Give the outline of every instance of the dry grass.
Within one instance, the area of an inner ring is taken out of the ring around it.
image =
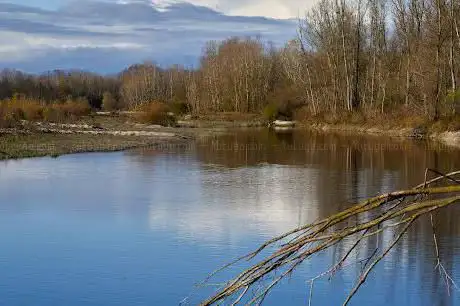
[[[74,120],[80,117],[87,115],[91,113],[91,107],[86,99],[69,100],[64,103],[55,103],[47,105],[43,102],[17,95],[12,98],[0,101],[0,127],[13,127],[17,125],[19,121],[23,120],[34,121],[39,121],[43,120],[53,122],[61,122],[70,120]]]

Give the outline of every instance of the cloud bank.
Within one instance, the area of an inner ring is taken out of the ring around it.
[[[131,64],[145,60],[152,60],[162,65],[175,64],[195,65],[205,44],[208,40],[220,40],[233,36],[260,36],[266,41],[271,41],[279,45],[295,36],[297,22],[291,19],[283,20],[261,17],[229,16],[205,6],[171,0],[156,3],[146,0],[109,2],[92,0],[72,1],[55,10],[49,10],[10,3],[0,2],[0,37],[4,43],[0,45],[0,67],[15,68],[31,72],[39,72],[52,69],[80,69],[107,73],[116,72]]]
[[[262,16],[280,19],[286,19],[299,17],[304,15],[305,9],[310,8],[317,0],[190,0],[186,1],[195,5],[208,7],[222,12],[227,15],[250,16]],[[167,6],[171,4],[180,2],[180,0],[153,0],[151,2],[157,6]]]

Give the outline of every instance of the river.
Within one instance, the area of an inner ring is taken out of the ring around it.
[[[173,145],[123,152],[67,155],[57,158],[38,158],[0,162],[0,306],[95,305],[196,305],[216,289],[212,283],[204,287],[195,286],[216,268],[254,249],[269,238],[298,226],[331,214],[361,199],[387,191],[414,186],[422,181],[427,167],[445,171],[460,169],[460,151],[432,143],[373,137],[295,132],[275,133],[264,130],[254,130],[204,137],[191,144]],[[430,222],[424,218],[411,229],[393,252],[379,264],[350,305],[440,305],[460,305],[460,293],[453,288],[448,290],[443,279],[435,270],[436,263]],[[266,305],[308,305],[309,281],[345,253],[345,248],[335,248],[307,262],[289,279],[276,288],[266,301]],[[442,262],[453,278],[460,284],[460,207],[452,207],[435,215]],[[311,305],[341,305],[360,272],[360,266],[351,266],[328,281],[317,282]],[[230,270],[217,277],[216,284],[232,276],[239,270]],[[373,252],[375,245],[362,245],[363,252]]]

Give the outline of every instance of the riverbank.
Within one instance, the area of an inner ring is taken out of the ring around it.
[[[116,135],[106,135],[80,134],[35,133],[18,133],[16,134],[0,134],[0,160],[50,156],[57,157],[61,155],[88,152],[113,152],[139,148],[169,145],[181,145],[186,143],[186,140],[179,138],[138,137]]]
[[[378,135],[385,136],[428,140],[433,141],[440,142],[445,145],[460,148],[460,131],[435,131],[429,128],[411,127],[389,127],[364,125],[344,124],[313,123],[303,122],[299,122],[298,128],[308,129],[325,132],[345,133],[347,134]]]
[[[86,117],[71,123],[30,122],[24,121],[14,128],[6,129],[0,129],[0,159],[15,159],[33,157],[51,156],[55,157],[66,154],[89,152],[110,152],[169,144],[182,144],[194,138],[190,133],[179,133],[173,129],[156,126],[138,125],[134,123],[127,123],[124,118],[116,117]]]
[[[128,120],[122,116],[89,116],[76,122],[63,124],[40,122],[22,122],[21,126],[11,129],[0,130],[0,159],[13,159],[46,156],[59,156],[65,154],[88,152],[104,152],[117,151],[161,145],[178,145],[186,143],[200,137],[204,137],[243,128],[258,128],[268,126],[258,117],[227,120],[221,120],[217,117],[198,118],[180,121],[176,127],[164,127],[156,125],[139,124]],[[332,124],[302,121],[296,124],[295,129],[308,129],[328,133],[372,135],[377,135],[394,137],[426,139],[454,147],[460,147],[460,131],[453,132],[443,131],[438,132],[428,129],[402,127],[396,128],[351,124]]]
[[[237,122],[222,122],[218,124],[213,121],[195,121],[194,126],[187,126],[165,127],[157,125],[141,124],[132,121],[126,116],[88,116],[70,123],[33,122],[23,121],[13,128],[0,129],[0,160],[48,156],[57,157],[61,155],[88,152],[112,152],[133,149],[159,147],[163,150],[167,148],[175,148],[185,145],[198,138],[222,133],[243,126]],[[256,125],[245,125],[247,127],[255,127]]]

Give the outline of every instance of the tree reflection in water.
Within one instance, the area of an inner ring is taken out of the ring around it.
[[[224,230],[238,232],[238,223],[248,227],[251,222],[265,230],[268,237],[320,218],[326,217],[362,199],[393,190],[408,188],[419,183],[426,168],[434,168],[445,173],[460,168],[460,152],[442,145],[428,142],[365,136],[326,134],[294,131],[278,133],[265,130],[255,131],[241,131],[204,138],[185,148],[177,149],[176,154],[189,163],[195,163],[202,180],[202,200],[209,204],[194,207],[193,216],[208,214],[207,220],[221,220],[222,224],[230,221],[232,225]],[[420,285],[419,292],[407,294],[407,305],[413,294],[431,295],[425,305],[453,305],[455,294],[448,295],[445,283],[434,270],[436,264],[430,220],[420,219],[396,248],[381,265],[386,277],[398,279],[398,275],[406,275],[402,278],[407,284],[401,284],[401,280],[389,282],[382,288],[388,296],[401,294],[402,288],[417,280]],[[439,212],[435,217],[441,255],[444,265],[455,275],[459,275],[458,260],[460,253],[460,225],[456,221],[460,216],[460,207],[452,207]],[[359,254],[354,254],[354,258],[366,257],[375,251],[376,245],[394,238],[390,236],[380,236],[381,241],[372,240],[361,246]],[[139,154],[134,154],[133,158],[145,164],[152,164],[158,156],[166,157],[163,150],[145,150]],[[326,266],[332,264],[348,250],[345,244],[328,250]],[[360,271],[360,267],[337,276],[347,283],[353,283]],[[189,218],[188,222],[203,222]]]

